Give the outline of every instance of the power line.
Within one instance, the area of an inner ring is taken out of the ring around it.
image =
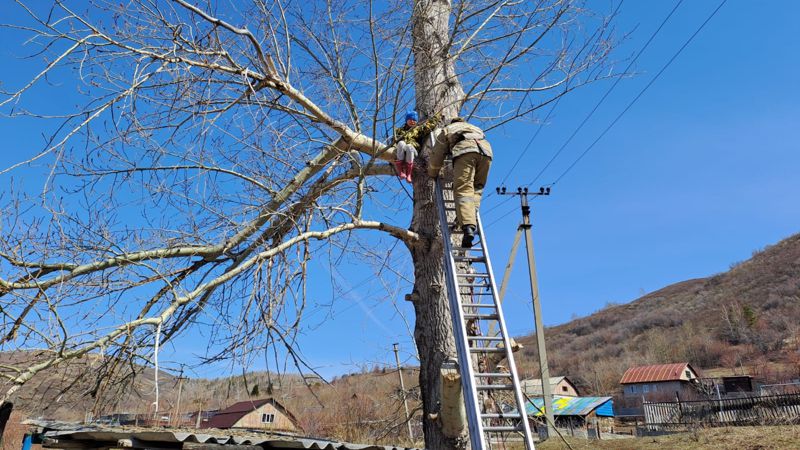
[[[578,157],[555,181],[549,185],[554,185],[560,181],[607,133],[653,84],[663,73],[677,58],[710,21],[725,4],[728,0],[723,0],[718,6],[705,20],[700,26],[688,39],[668,61],[653,78],[637,95],[626,107],[623,111],[619,113],[616,117],[604,130]]]
[[[485,214],[488,214],[497,209],[505,204],[510,201],[510,198],[504,198],[502,201],[496,204],[485,212]],[[487,196],[487,198],[491,198],[492,193],[490,192],[489,196]]]
[[[501,216],[496,219],[488,224],[487,227],[491,226],[501,221],[511,214],[519,210],[518,206],[516,205],[515,204],[514,208],[501,215]],[[536,197],[534,197],[530,200],[532,201],[536,199]],[[514,198],[512,197],[508,197],[512,199]]]
[[[538,136],[564,96],[570,90],[568,82],[564,91],[555,98],[555,102],[539,125],[536,131],[529,141],[512,166],[507,172],[499,186],[504,186],[508,178],[530,148],[532,144]],[[612,13],[612,17],[617,15],[625,0],[621,0]],[[487,213],[496,209],[509,201],[509,199],[505,199],[500,203],[489,209]],[[539,75],[530,86],[532,87],[538,82],[543,74]],[[594,38],[601,30],[599,26],[590,39]],[[484,199],[492,198],[494,192],[490,192]],[[553,99],[544,102],[539,106],[543,106],[552,101]],[[583,52],[582,48],[578,53],[578,55]],[[537,107],[532,110],[539,109]]]
[[[504,186],[508,178],[529,149],[532,144],[543,128],[543,126],[547,121],[555,110],[563,97],[564,94],[569,91],[569,83],[567,83],[565,91],[557,97],[556,101],[553,106],[549,111],[543,121],[539,125],[539,127],[517,159],[499,185]],[[611,15],[612,18],[617,15],[625,0],[621,0]],[[593,34],[590,40],[594,38],[601,30],[602,28],[598,27]],[[578,52],[578,55],[584,51],[585,47]]]
[[[520,154],[517,159],[504,177],[500,184],[501,186],[505,185],[508,178],[524,156],[540,133],[544,127],[544,125],[549,119],[563,97],[563,94],[558,97],[558,98],[554,104],[550,109],[545,117],[539,125],[536,131],[528,142],[526,146]]]
[[[722,0],[719,5],[706,19],[695,31],[678,50],[667,62],[658,72],[653,78],[636,96],[628,105],[605,129],[589,146],[579,155],[577,159],[570,164],[565,171],[560,174],[557,179],[548,185],[550,186],[554,185],[557,183],[569,173],[569,172],[586,155],[608,132],[619,120],[639,99],[653,84],[675,60],[683,51],[705,27],[714,17],[725,4],[729,0]],[[513,209],[505,213],[490,223],[489,226],[493,225],[499,222],[504,219],[509,215],[513,213],[517,209]],[[657,29],[660,29],[669,17],[668,15],[663,24]],[[648,42],[654,37],[658,30],[656,31]],[[532,184],[537,180],[535,179],[530,183]],[[679,6],[682,0],[675,7]],[[591,112],[587,118],[591,116]],[[675,8],[670,14],[675,11]],[[560,152],[563,148],[558,150]],[[542,174],[540,173],[537,178]],[[603,96],[604,99],[607,96]],[[592,109],[592,114],[594,111]],[[555,159],[555,156],[552,158]],[[638,54],[636,57],[638,58]],[[602,104],[602,98],[601,101]]]
[[[604,94],[594,107],[583,120],[535,177],[527,186],[533,185],[550,166],[563,151],[599,108],[623,78],[621,74]],[[683,0],[679,0],[673,8],[634,57],[623,71],[622,74],[627,73],[659,33],[683,2]]]

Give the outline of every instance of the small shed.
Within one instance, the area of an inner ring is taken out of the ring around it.
[[[735,376],[725,376],[721,378],[721,382],[724,394],[745,393],[751,393],[754,391],[753,386],[753,379],[751,376],[743,375],[739,375]]]
[[[201,424],[201,428],[233,429],[254,429],[270,431],[286,431],[290,432],[301,431],[297,419],[282,405],[273,398],[255,400],[249,400],[236,403],[218,412],[206,422]]]
[[[553,401],[553,413],[556,426],[560,428],[570,430],[573,435],[586,435],[586,437],[600,437],[602,431],[610,433],[613,429],[614,408],[612,397],[588,397],[554,396]],[[532,418],[541,418],[544,414],[544,403],[542,398],[533,398],[526,404],[526,414]]]
[[[553,395],[570,396],[576,397],[580,395],[575,385],[565,376],[560,376],[558,377],[550,377],[551,392]],[[527,379],[520,382],[522,390],[527,396],[532,397],[543,396],[541,379],[535,378],[533,379]]]

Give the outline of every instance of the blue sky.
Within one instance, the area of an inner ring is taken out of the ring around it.
[[[626,302],[671,283],[725,271],[732,263],[749,258],[751,252],[800,231],[800,182],[797,177],[800,106],[800,44],[794,21],[800,14],[800,3],[784,1],[754,2],[731,0],[602,141],[554,187],[551,197],[533,201],[534,236],[544,320],[549,326],[596,311],[609,302]],[[325,258],[315,262],[313,295],[322,298],[339,297],[332,307],[312,314],[301,337],[304,355],[327,377],[368,365],[392,363],[392,342],[400,342],[404,360],[413,363],[413,344],[406,325],[413,326],[413,310],[401,299],[408,287],[397,285],[397,302],[387,301],[385,289],[370,282],[374,274],[355,265],[339,266],[332,274]],[[638,75],[624,80],[533,188],[553,181],[605,128],[719,4],[715,0],[686,0],[634,67]],[[510,189],[526,183],[540,170],[607,89],[607,83],[583,90],[562,101],[506,184]],[[620,10],[618,30],[634,30],[619,50],[619,58],[634,54],[675,4],[671,1],[626,1]],[[499,198],[492,196],[482,206],[496,274],[500,278],[519,218],[518,208],[512,201],[498,207]],[[489,183],[490,191],[502,180],[539,125],[521,121],[491,133],[496,156]],[[505,306],[511,332],[517,335],[530,333],[533,325],[523,251],[521,247]],[[6,145],[0,155],[3,167],[20,159],[19,148],[31,137],[30,128],[1,118],[0,127]],[[173,349],[175,355],[199,350],[191,336]],[[335,278],[345,295],[331,294],[330,279]],[[222,374],[228,367],[207,368],[198,375]],[[9,176],[1,178],[6,190]],[[397,259],[409,261],[403,252]]]
[[[555,187],[551,197],[535,202],[535,235],[545,323],[553,325],[596,310],[608,302],[626,302],[676,281],[709,275],[726,270],[731,263],[748,258],[752,251],[799,231],[800,211],[793,200],[800,192],[800,182],[795,174],[798,163],[798,111],[800,68],[795,57],[800,46],[788,18],[799,11],[796,2],[751,3],[731,0],[608,135]],[[544,185],[559,175],[651,78],[719,3],[710,1],[685,2],[637,64],[638,77],[624,80],[555,164],[540,180]],[[551,124],[542,132],[527,163],[537,172],[595,103],[604,88],[574,96],[556,112]],[[638,48],[673,6],[673,2],[625,2],[618,24],[623,28],[639,25],[625,48]],[[496,260],[509,247],[513,215],[491,228]],[[523,301],[525,284],[520,267],[512,291]],[[500,148],[519,146],[517,135],[528,134],[521,126]],[[506,208],[499,208],[485,218],[494,222]],[[525,181],[521,175],[513,175],[509,187]],[[503,174],[503,162],[498,160],[493,176]],[[525,331],[522,323],[514,331]]]
[[[753,251],[800,231],[800,210],[795,199],[799,197],[800,137],[800,61],[790,55],[800,54],[800,44],[791,18],[800,14],[800,4],[789,2],[759,3],[730,0],[651,88],[575,168],[553,188],[552,196],[533,201],[534,235],[544,322],[552,326],[595,311],[610,302],[627,302],[672,283],[726,271],[732,263],[749,258]],[[335,336],[337,347],[307,345],[305,352],[332,372],[350,362],[391,363],[391,342],[399,341],[409,359],[414,349],[399,320],[390,318],[394,308],[367,294],[345,299],[360,304],[305,338],[322,343]],[[537,183],[547,184],[559,176],[637,94],[720,3],[715,1],[685,1],[635,66],[637,76],[623,80],[590,121]],[[600,84],[563,100],[506,184],[510,188],[525,184],[542,168],[608,88]],[[618,55],[627,57],[639,49],[676,3],[660,2],[624,2],[617,24],[620,30],[634,30]],[[520,215],[518,206],[510,202],[487,213],[501,201],[489,196],[483,206],[485,224],[493,223],[487,230],[496,276],[501,277]],[[524,254],[521,247],[504,308],[512,334],[528,334],[534,329]],[[496,156],[488,186],[490,191],[498,185],[536,130],[536,124],[519,123],[491,135]],[[412,308],[399,302],[400,310],[412,319]]]

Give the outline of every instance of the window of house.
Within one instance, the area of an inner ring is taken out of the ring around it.
[[[642,386],[642,390],[645,394],[646,393],[650,391],[650,386],[646,384]]]
[[[273,423],[275,418],[275,416],[274,414],[270,414],[264,413],[261,417],[261,422],[264,423]]]
[[[566,386],[562,386],[562,392],[567,392],[568,390],[568,389]]]
[[[686,370],[685,373],[686,377],[691,379],[692,377],[691,372],[690,370]]]

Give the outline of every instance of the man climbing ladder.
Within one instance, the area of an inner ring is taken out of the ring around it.
[[[487,450],[522,440],[525,450],[534,450],[530,427],[527,420],[526,403],[521,391],[513,351],[518,348],[508,334],[492,271],[488,245],[484,236],[479,215],[475,214],[476,224],[475,235],[480,237],[475,246],[470,248],[456,247],[452,244],[450,233],[458,209],[452,191],[452,183],[437,178],[436,183],[436,202],[442,231],[447,289],[458,359],[458,365],[472,450]]]
[[[488,245],[485,239],[478,211],[492,156],[491,148],[480,128],[455,118],[443,128],[435,130],[426,144],[431,146],[428,174],[436,179],[436,201],[442,233],[448,297],[458,358],[458,365],[472,450],[486,450],[521,441],[526,450],[534,450],[533,441],[514,359],[513,351],[518,348],[508,334],[491,266]],[[439,178],[439,172],[448,153],[453,157],[453,182]],[[461,247],[455,246],[451,239],[451,232],[458,230],[462,233]]]
[[[456,225],[463,231],[462,248],[472,248],[477,228],[476,213],[479,209],[483,190],[485,186],[493,156],[491,147],[482,130],[476,126],[468,123],[459,118],[455,118],[438,133],[434,131],[434,144],[428,165],[428,173],[433,179],[437,177],[447,155],[452,155],[454,173],[453,177],[454,183],[453,188],[456,205]]]

